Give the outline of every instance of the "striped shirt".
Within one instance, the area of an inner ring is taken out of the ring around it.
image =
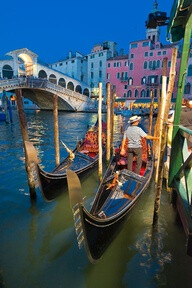
[[[123,136],[124,140],[126,137],[128,140],[128,147],[131,148],[138,148],[142,147],[141,141],[141,137],[146,137],[147,134],[139,127],[134,125],[133,126],[129,126],[126,131],[125,130],[124,137]]]

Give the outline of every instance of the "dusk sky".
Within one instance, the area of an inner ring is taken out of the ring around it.
[[[12,50],[23,48],[27,48],[37,54],[40,60],[49,63],[65,58],[69,51],[75,52],[77,51],[88,55],[94,45],[107,40],[116,42],[119,51],[122,47],[125,53],[128,53],[129,43],[131,41],[141,40],[145,39],[145,22],[149,13],[153,10],[154,0],[146,0],[148,1],[137,0],[133,1],[129,0],[113,1],[105,0],[89,1],[83,0],[79,1],[75,0],[71,1],[57,0],[52,1],[38,0],[27,1],[21,0],[15,1],[2,1],[1,6],[1,26],[2,24],[1,35],[0,56]],[[166,12],[169,17],[173,0],[158,0],[158,10]],[[161,29],[161,35],[160,39],[162,43],[166,44],[166,26]]]

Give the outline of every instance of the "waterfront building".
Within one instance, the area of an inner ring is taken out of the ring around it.
[[[111,83],[111,89],[114,89],[116,94],[117,98],[127,98],[128,80],[128,54],[124,55],[120,55],[115,57],[112,57],[107,60],[106,73],[106,81],[107,83]]]
[[[101,82],[102,84],[102,88],[103,98],[105,101],[106,91],[106,64],[108,59],[117,55],[117,48],[116,50],[117,43],[112,41],[106,41],[101,43],[94,46],[90,54],[87,55],[88,59],[88,84],[90,88],[91,96],[93,98],[97,98],[98,96],[98,83]]]
[[[160,29],[157,25],[157,28],[149,29],[148,27],[146,30],[146,38],[142,40],[131,41],[129,45],[129,52],[128,56],[123,56],[128,58],[128,64],[123,71],[119,70],[121,67],[117,67],[118,59],[108,59],[107,64],[107,75],[106,73],[107,82],[110,82],[112,87],[116,87],[116,101],[120,100],[124,101],[127,100],[131,102],[140,99],[144,102],[150,100],[150,91],[152,90],[156,99],[160,92],[161,94],[162,75],[162,71],[163,59],[167,57],[167,81],[168,83],[171,63],[172,51],[173,47],[177,46],[178,48],[179,43],[174,44],[164,45],[160,42]],[[178,73],[180,65],[180,53],[178,53],[177,63],[176,70],[176,76],[172,99],[176,98],[176,93],[178,78]],[[121,78],[122,73],[127,76],[126,82],[122,82]],[[157,11],[157,2],[155,1],[153,11]],[[120,62],[119,66],[123,64]]]
[[[69,76],[79,81],[88,83],[87,82],[88,80],[87,77],[87,56],[85,56],[82,54],[76,51],[74,55],[71,50],[68,54],[68,56],[62,60],[59,60],[53,63],[49,64],[49,67]]]

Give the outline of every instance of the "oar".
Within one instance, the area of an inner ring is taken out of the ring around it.
[[[75,207],[73,206],[79,203],[82,203],[82,191],[81,184],[79,178],[75,172],[71,170],[67,169],[66,171],[67,177],[68,188],[70,201],[71,208]]]
[[[71,159],[73,162],[74,157],[75,159],[75,154],[73,153],[71,149],[69,149],[65,143],[61,140],[61,142],[66,150],[69,154],[70,161]]]

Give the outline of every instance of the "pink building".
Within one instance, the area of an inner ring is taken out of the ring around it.
[[[115,88],[117,98],[125,98],[127,97],[128,79],[128,55],[121,55],[123,56],[118,56],[111,58],[110,57],[107,61],[106,73],[106,82],[110,82],[112,86],[112,88]]]
[[[124,98],[121,100],[130,100],[132,101],[138,99],[142,102],[142,99],[150,99],[150,91],[153,90],[155,98],[161,93],[162,79],[162,69],[163,59],[167,57],[167,81],[168,83],[171,63],[172,51],[176,44],[162,45],[159,40],[160,32],[159,27],[151,29],[146,29],[146,39],[130,42],[129,49],[129,55],[117,56],[117,57],[108,59],[107,63],[107,67],[106,82],[110,82],[112,87],[116,87],[116,99]],[[172,99],[176,98],[176,94],[180,63],[180,56],[178,52],[178,56],[176,70],[177,70],[176,75],[174,89]],[[155,0],[155,11],[157,11],[157,3]]]

